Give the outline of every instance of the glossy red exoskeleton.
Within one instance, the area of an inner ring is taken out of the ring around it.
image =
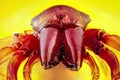
[[[113,47],[119,50],[120,50],[120,37],[116,35],[110,35],[99,29],[86,29],[87,24],[91,21],[88,15],[71,7],[62,5],[58,5],[50,8],[44,11],[32,19],[31,24],[33,27],[34,32],[30,31],[20,34],[14,34],[13,43],[11,46],[3,47],[5,48],[0,49],[0,60],[4,59],[7,55],[12,54],[13,54],[12,57],[9,62],[7,70],[7,80],[17,80],[17,72],[20,64],[28,57],[28,59],[24,67],[24,76],[25,80],[31,80],[30,73],[32,66],[38,61],[40,61],[44,69],[48,69],[53,67],[60,63],[61,62],[68,68],[75,71],[78,71],[82,65],[82,62],[85,61],[91,68],[93,76],[93,80],[98,80],[99,76],[99,69],[93,57],[86,52],[86,48],[92,51],[97,55],[99,56],[107,62],[109,66],[111,71],[111,75],[113,80],[119,80],[120,78],[120,67],[118,59],[114,53],[103,45],[103,43]]]

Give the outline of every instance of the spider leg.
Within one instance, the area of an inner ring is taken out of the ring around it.
[[[98,29],[88,29],[90,30],[86,30],[85,33],[85,34],[89,35],[90,33],[90,35],[95,37],[100,41],[101,41],[110,46],[118,50],[120,50],[120,36],[115,35],[111,35],[107,33],[102,30]]]
[[[114,48],[120,51],[120,36],[115,35],[111,35],[107,34],[103,31],[100,31],[99,33],[102,41],[106,44],[113,47]]]
[[[15,33],[13,36],[12,40],[14,41],[11,41],[11,37],[8,37],[4,39],[0,39],[0,43],[1,41],[0,46],[0,64],[4,63],[6,61],[11,57],[9,56],[12,56],[14,51],[18,50],[21,46],[23,43],[18,39],[22,39],[23,38],[19,38],[23,36],[23,34]],[[28,31],[27,30],[25,34],[27,35]],[[7,47],[5,47],[6,44]],[[29,32],[30,34],[30,31]],[[10,44],[11,43],[13,44]]]
[[[19,50],[15,51],[15,52],[10,61],[9,62],[7,70],[7,80],[17,80],[17,72],[19,67],[21,63],[21,62],[25,60],[27,56],[26,52],[23,50]]]
[[[119,62],[114,52],[113,52],[107,48],[105,47],[104,46],[101,40],[102,40],[100,36],[104,34],[100,33],[101,30],[95,29],[89,29],[91,30],[86,30],[84,36],[84,45],[88,47],[88,49],[92,50],[94,53],[98,55],[107,62],[110,67],[111,71],[112,78],[113,80],[116,79],[120,79],[120,67]],[[115,43],[117,43],[116,41]]]
[[[24,69],[23,73],[24,77],[25,80],[32,80],[30,75],[31,71],[32,68],[35,63],[39,61],[39,56],[34,50],[29,57],[24,67]]]
[[[83,60],[84,62],[88,64],[91,68],[92,72],[92,77],[93,75],[92,80],[98,80],[99,76],[99,69],[97,65],[92,56],[91,57],[88,53],[84,55]]]
[[[3,47],[5,48],[1,48],[0,51],[0,65],[7,61],[9,59],[11,58],[9,57],[13,55],[13,49],[10,47]],[[4,75],[1,69],[0,73],[0,77],[3,76],[5,76],[5,73]]]
[[[8,55],[11,55],[9,54],[13,53],[13,51],[12,47],[3,47],[5,48],[1,48],[0,51],[0,64],[4,63],[4,62],[10,58]]]

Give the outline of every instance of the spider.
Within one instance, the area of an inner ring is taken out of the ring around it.
[[[119,80],[120,78],[120,65],[118,59],[114,53],[106,47],[103,45],[105,44],[110,46],[120,51],[120,37],[116,35],[111,35],[107,33],[100,29],[86,29],[87,24],[91,21],[90,20],[89,15],[86,14],[71,7],[63,5],[58,5],[51,7],[41,13],[32,19],[31,24],[33,27],[33,31],[25,31],[25,33],[18,33],[14,34],[13,38],[13,42],[11,46],[7,46],[0,49],[0,61],[10,54],[12,54],[12,56],[10,60],[9,61],[7,69],[7,80],[17,80],[17,72],[20,65],[27,57],[28,59],[23,70],[24,79],[27,80],[32,80],[30,74],[32,66],[38,61],[40,61],[43,68],[45,69],[49,69],[55,66],[61,62],[69,69],[74,71],[78,71],[82,66],[82,62],[84,61],[90,66],[93,76],[92,75],[92,80],[98,80],[99,78],[99,69],[94,59],[86,50],[87,49],[91,50],[92,51],[97,55],[108,63],[109,67],[110,67],[112,80]]]

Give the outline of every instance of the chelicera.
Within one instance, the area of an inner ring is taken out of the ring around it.
[[[98,80],[99,78],[99,69],[95,61],[91,55],[90,56],[88,52],[86,52],[86,48],[92,51],[97,55],[107,62],[109,66],[110,67],[112,80],[119,80],[120,78],[120,65],[118,59],[114,53],[103,45],[106,44],[118,50],[120,50],[120,37],[116,35],[110,35],[99,29],[86,29],[87,24],[91,21],[88,15],[71,7],[62,5],[59,5],[51,7],[50,8],[44,11],[32,19],[31,24],[33,27],[33,31],[27,31],[24,33],[18,34],[20,33],[14,34],[13,40],[13,44],[10,46],[5,47],[1,49],[0,50],[0,60],[4,59],[7,55],[12,54],[12,56],[9,62],[7,70],[7,80],[17,80],[17,72],[20,65],[27,57],[28,59],[24,67],[23,75],[25,80],[31,80],[30,73],[32,66],[38,61],[40,61],[44,69],[48,69],[53,67],[62,62],[65,66],[71,70],[76,71],[78,71],[82,65],[82,63],[85,59],[85,61],[91,68],[93,76],[93,80]]]

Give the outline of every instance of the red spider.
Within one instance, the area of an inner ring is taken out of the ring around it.
[[[119,80],[120,78],[120,65],[118,60],[116,56],[112,51],[105,47],[104,48],[104,44],[106,44],[118,50],[120,50],[120,37],[116,35],[110,35],[99,29],[91,29],[85,30],[85,29],[87,25],[90,21],[90,19],[88,15],[73,8],[67,6],[61,5],[57,5],[59,6],[54,6],[46,10],[38,15],[34,18],[32,20],[31,25],[33,26],[34,32],[33,34],[33,31],[28,31],[24,33],[20,34],[14,34],[14,38],[13,43],[10,47],[5,47],[1,49],[0,50],[0,60],[4,59],[5,57],[13,52],[12,58],[10,59],[7,70],[7,80],[17,80],[17,72],[20,65],[28,56],[28,59],[24,67],[23,75],[25,80],[31,80],[30,73],[32,67],[36,62],[40,60],[41,64],[45,70],[53,67],[62,62],[65,66],[71,70],[78,71],[82,65],[83,59],[91,68],[93,76],[92,80],[98,80],[99,76],[99,70],[93,57],[89,55],[90,54],[86,52],[86,48],[92,51],[97,55],[106,61],[110,67],[112,80]]]

